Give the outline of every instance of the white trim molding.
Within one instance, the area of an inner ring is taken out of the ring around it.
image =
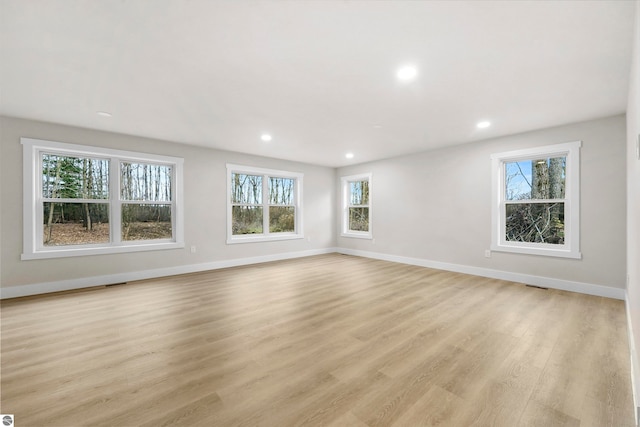
[[[373,239],[372,224],[373,226],[372,215],[372,190],[372,173],[365,173],[354,175],[341,177],[342,204],[341,227],[341,237],[368,239]],[[350,222],[349,213],[351,207],[359,207],[368,209],[368,231],[355,231],[349,229]],[[368,181],[368,199],[366,205],[352,206],[350,200],[351,196],[350,183],[356,181]]]
[[[132,281],[232,267],[332,253],[337,253],[443,270],[509,281],[531,285],[621,300],[625,300],[625,289],[599,285],[490,269],[394,255],[336,247],[319,249],[217,261],[205,263],[115,274],[16,286],[0,287],[0,299],[12,298],[72,290]],[[635,373],[640,373],[639,367]],[[637,351],[636,354],[636,368],[637,366]]]
[[[206,263],[188,265],[107,275],[24,285],[4,287],[0,288],[0,299],[15,298],[56,292],[60,292],[109,285],[141,280],[220,269],[276,261],[333,253],[337,252],[336,248],[329,248],[292,252],[234,259],[217,261]]]
[[[525,274],[463,265],[423,259],[365,251],[342,248],[338,248],[337,252],[347,255],[351,255],[394,262],[473,275],[478,276],[503,280],[530,285],[591,295],[604,297],[621,300],[625,300],[625,290],[621,288],[616,288],[599,285]]]
[[[627,292],[625,292],[626,311],[627,321],[628,340],[629,344],[632,392],[634,408],[635,422],[638,426],[640,422],[640,356],[638,352],[638,348],[634,336],[634,332],[631,319],[629,303],[629,297]]]
[[[580,154],[581,140],[559,144],[505,152],[491,155],[492,179],[492,211],[491,250],[515,253],[580,259]],[[564,198],[556,199],[537,199],[527,198],[523,200],[508,200],[506,193],[507,183],[506,164],[537,159],[553,158],[554,157],[564,157],[566,161]],[[554,244],[542,242],[524,242],[507,240],[506,233],[506,210],[507,206],[526,204],[542,204],[544,203],[562,203],[564,207],[564,241],[560,244]]]

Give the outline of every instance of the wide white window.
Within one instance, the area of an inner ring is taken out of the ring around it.
[[[49,258],[178,248],[183,247],[182,201],[182,175],[183,159],[177,158],[25,138],[20,138],[23,145],[24,186],[24,202],[23,259]]]
[[[303,174],[299,173],[227,164],[227,186],[228,190],[227,205],[228,210],[227,231],[227,243],[237,243],[279,240],[303,238],[302,215],[302,196]]]
[[[580,224],[579,204],[579,152],[581,141],[508,152],[492,155],[493,183],[492,228],[491,250],[561,257],[580,258],[579,241]]]
[[[343,210],[342,219],[342,236],[347,237],[365,238],[372,239],[371,218],[371,173],[341,177],[343,202],[342,206]]]

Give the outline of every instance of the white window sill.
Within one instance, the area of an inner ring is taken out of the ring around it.
[[[577,259],[581,259],[583,255],[578,251],[571,251],[570,249],[542,247],[537,246],[535,247],[515,245],[491,245],[491,251],[524,254],[555,257]]]
[[[341,233],[341,237],[353,238],[364,239],[372,240],[373,238],[371,233],[364,233],[352,232],[349,232],[345,233]]]
[[[121,246],[99,246],[67,247],[57,247],[49,249],[44,249],[31,253],[23,253],[20,260],[28,260],[58,258],[97,255],[151,251],[177,249],[184,248],[184,243],[168,242],[158,242],[150,243],[140,243],[124,244]]]
[[[288,234],[268,235],[241,235],[235,236],[228,238],[226,243],[230,244],[253,243],[260,242],[279,241],[301,239],[305,238],[303,234],[298,234],[286,233]]]

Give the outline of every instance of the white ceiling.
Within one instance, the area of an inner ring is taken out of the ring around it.
[[[460,1],[456,2],[350,1],[64,0],[0,0],[0,114],[131,134],[336,167],[620,113],[626,110],[635,1]],[[419,69],[415,81],[402,83],[395,78],[397,67],[411,63]],[[479,120],[491,120],[492,127],[480,131],[475,126]],[[269,143],[259,140],[263,131],[274,135]],[[97,116],[96,111],[110,111],[112,118]],[[349,150],[356,156],[350,160],[344,157]]]

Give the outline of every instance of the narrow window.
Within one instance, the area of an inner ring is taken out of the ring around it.
[[[342,229],[342,235],[346,237],[372,238],[371,223],[371,191],[371,174],[364,174],[362,175],[357,175],[342,177],[343,206]]]
[[[173,234],[172,225],[172,166],[159,164],[121,162],[121,237],[122,241],[155,240],[172,239]]]
[[[291,178],[269,177],[269,233],[295,233],[295,225],[296,209],[294,197],[295,187],[295,179]]]
[[[232,173],[231,183],[232,187],[232,235],[263,234],[263,230],[264,217],[262,197],[263,177],[258,175],[253,175],[242,173]]]

